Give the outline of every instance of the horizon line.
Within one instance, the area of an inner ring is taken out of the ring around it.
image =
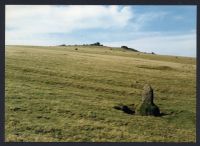
[[[5,44],[5,46],[27,46],[42,47],[58,47],[73,46],[91,46],[91,44],[72,44],[74,45],[67,44],[69,45],[62,43],[64,44],[56,45],[38,45],[22,44]],[[155,52],[144,52],[137,50],[139,49],[134,48],[130,48],[130,49],[134,49],[141,53],[148,54],[156,55],[165,56],[180,57],[193,58],[197,59],[197,56],[183,56],[179,55],[163,54],[158,54]],[[101,44],[103,46],[97,46],[100,47],[107,47],[118,48],[122,48],[120,47],[105,46]],[[65,45],[66,46],[61,46],[61,45]],[[121,45],[124,46],[126,45]],[[127,47],[129,48],[128,45]],[[152,54],[153,53],[155,54]]]

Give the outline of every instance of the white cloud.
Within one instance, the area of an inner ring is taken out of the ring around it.
[[[6,5],[6,44],[41,45],[55,45],[67,42],[70,44],[77,43],[79,38],[74,38],[70,36],[71,32],[75,34],[84,30],[85,29],[104,29],[106,30],[99,33],[93,32],[88,34],[89,36],[82,35],[86,38],[91,38],[87,41],[93,41],[92,37],[101,40],[107,40],[107,42],[101,42],[106,45],[117,46],[126,45],[137,49],[141,51],[150,52],[152,51],[159,54],[169,54],[185,56],[196,56],[194,49],[196,49],[196,31],[194,28],[190,33],[188,29],[188,34],[181,35],[175,34],[162,34],[159,32],[144,32],[143,28],[154,20],[162,19],[170,13],[160,11],[160,12],[151,11],[153,12],[136,13],[134,10],[134,6],[93,6],[83,6],[75,5],[71,6],[31,5]],[[57,37],[47,34],[53,33],[60,34],[58,33],[68,34],[69,39],[58,36]],[[173,18],[178,20],[183,19],[181,15],[175,16]],[[128,28],[125,32],[123,28]],[[118,40],[118,42],[114,42],[114,40]]]
[[[31,44],[31,41],[35,43],[39,42],[43,44],[48,44],[44,38],[47,37],[47,34],[54,33],[63,33],[67,34],[73,32],[81,31],[84,29],[93,29],[97,28],[106,29],[109,31],[109,29],[113,29],[118,30],[123,28],[127,26],[131,28],[133,32],[140,30],[146,23],[152,20],[161,18],[167,14],[164,12],[157,13],[153,12],[135,15],[132,6],[124,6],[122,7],[114,5],[108,6],[97,6],[93,5],[79,6],[81,5],[66,6],[36,5],[6,5],[6,44]],[[40,40],[45,40],[45,43],[44,43]],[[133,20],[133,24],[132,22],[128,20]],[[49,44],[53,44],[50,41]]]
[[[129,41],[117,42],[111,42],[103,43],[106,45],[117,47],[124,45],[137,49],[140,51],[145,52],[150,52],[148,53],[154,52],[158,54],[167,55],[168,55],[187,56],[196,57],[196,48],[196,34],[194,33],[188,33],[190,34],[168,35],[164,35],[158,34],[154,36],[151,35],[147,36],[147,34],[142,38],[141,36],[140,38]]]
[[[157,19],[161,19],[165,17],[168,13],[166,12],[156,12],[158,13],[154,12],[147,12],[149,13],[138,14],[137,17],[136,16],[134,20],[133,23],[134,21],[133,28],[136,30],[138,30],[142,28],[143,27],[145,27],[143,26],[149,23],[149,22]]]
[[[177,15],[179,16],[174,16],[174,19],[177,20],[183,20],[185,18],[183,16]]]
[[[39,6],[25,5],[19,5],[21,6],[13,5],[6,5],[6,41],[14,40],[18,38],[23,38],[32,37],[36,35],[40,35],[50,33],[67,33],[76,30],[91,28],[120,28],[126,26],[129,20],[133,15],[129,6],[123,7],[120,11],[117,6],[109,6],[107,7],[101,6],[45,6],[37,5]]]

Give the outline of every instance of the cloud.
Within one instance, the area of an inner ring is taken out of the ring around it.
[[[165,35],[157,33],[159,34],[155,35],[157,34],[147,36],[147,34],[143,37],[141,36],[137,39],[132,40],[128,41],[116,42],[106,42],[103,44],[115,47],[120,47],[118,46],[126,45],[130,47],[138,49],[139,51],[146,52],[150,52],[148,53],[154,52],[158,54],[167,55],[171,54],[172,55],[183,56],[187,56],[196,57],[196,34],[194,33],[183,34],[175,35]]]
[[[130,29],[134,32],[139,30],[146,24],[150,21],[160,18],[167,14],[164,12],[157,13],[151,12],[140,14],[134,15],[133,6],[118,6],[114,5],[108,6],[94,6],[96,5],[88,6],[82,6],[78,5],[68,6],[56,6],[44,5],[46,6],[38,5],[6,5],[6,44],[22,43],[39,42],[50,34],[58,33],[62,33],[69,34],[75,32],[81,31],[85,29],[103,29],[109,31],[110,29],[118,31],[126,27]]]
[[[70,44],[75,44],[92,43],[96,41],[99,41],[105,45],[116,46],[126,45],[145,52],[152,51],[159,54],[168,54],[186,56],[196,56],[195,50],[196,48],[196,28],[190,27],[185,30],[177,31],[178,27],[177,22],[181,22],[187,18],[188,22],[193,22],[180,12],[176,14],[169,10],[160,8],[155,11],[154,9],[141,9],[141,7],[133,6],[120,6],[112,5],[108,6],[100,5],[75,5],[71,6],[59,5],[55,6],[47,5],[6,5],[6,44],[31,45],[56,45],[65,43]],[[166,25],[169,21],[170,26]],[[171,34],[167,31],[172,30]],[[161,29],[154,29],[158,27]]]
[[[172,17],[176,20],[183,20],[184,18],[185,17],[179,15],[177,16]]]
[[[120,10],[118,6],[107,6],[109,7],[101,6],[43,6],[32,6],[26,5],[28,6],[22,5],[19,6],[15,5],[7,5],[6,8],[6,40],[11,40],[20,37],[22,38],[33,37],[34,35],[52,33],[69,33],[73,31],[77,31],[82,29],[95,28],[104,28],[104,29],[125,27],[129,20],[133,15],[129,6],[124,7]]]
[[[161,11],[159,12],[148,12],[140,14],[137,14],[137,17],[134,18],[133,23],[133,27],[135,30],[139,30],[149,23],[154,20],[162,19],[169,14],[168,13],[168,12]]]

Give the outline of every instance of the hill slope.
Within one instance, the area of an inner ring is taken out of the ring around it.
[[[151,141],[174,142],[183,141],[192,142],[196,141],[196,109],[196,63],[194,58],[155,55],[151,54],[145,54],[117,48],[85,46],[48,47],[18,46],[6,46],[6,104],[6,113],[5,130],[6,141],[83,141],[104,142],[108,141],[117,142],[127,141],[128,142],[147,142]],[[160,117],[149,117],[127,114],[113,108],[116,105],[121,103],[138,105],[141,101],[141,95],[142,89],[145,83],[150,83],[154,89],[155,95],[155,102],[159,107],[164,116]]]

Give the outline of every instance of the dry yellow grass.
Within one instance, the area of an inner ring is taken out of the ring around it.
[[[169,142],[196,142],[196,61],[194,58],[156,55],[129,51],[118,48],[82,46],[52,47],[14,46],[6,46],[6,119],[5,123],[6,141],[55,141],[53,142],[66,141],[121,142],[148,142],[152,141]],[[154,89],[155,93],[155,102],[159,107],[164,116],[160,117],[145,117],[137,115],[129,115],[112,107],[120,103],[127,104],[133,103],[137,105],[141,103],[141,96],[142,88],[145,83],[150,83]]]

